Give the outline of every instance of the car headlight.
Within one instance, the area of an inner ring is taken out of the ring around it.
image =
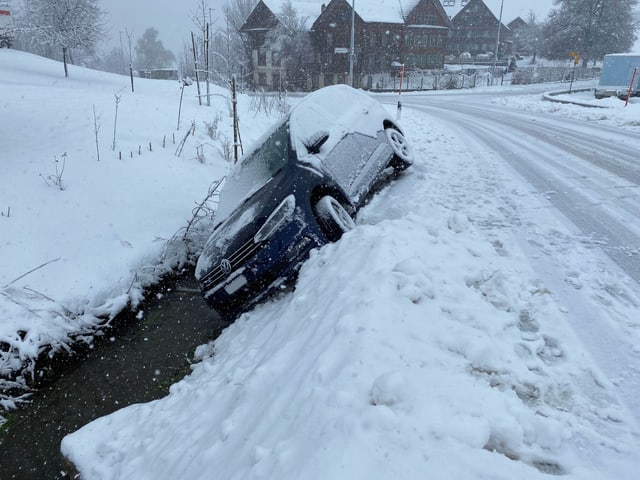
[[[254,236],[254,241],[256,244],[268,239],[272,236],[292,217],[295,210],[295,196],[292,194],[285,198],[274,210],[267,219],[263,225]]]

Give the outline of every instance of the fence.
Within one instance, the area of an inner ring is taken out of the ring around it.
[[[457,71],[413,71],[406,74],[402,81],[402,89],[406,91],[459,89],[505,85],[521,85],[552,82],[568,82],[572,80],[594,79],[599,77],[600,68],[585,68],[579,67],[574,69],[573,65],[569,67],[556,67],[534,66],[521,67],[512,72],[506,72],[502,66],[495,69],[491,67],[472,69],[461,69]],[[361,79],[361,88],[373,91],[397,91],[400,87],[400,75],[382,74],[364,75]]]

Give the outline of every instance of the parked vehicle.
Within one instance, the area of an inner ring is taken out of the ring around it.
[[[216,214],[217,223],[198,260],[195,274],[207,304],[221,313],[235,313],[247,309],[294,278],[299,268],[312,249],[337,240],[346,232],[354,227],[354,216],[379,184],[410,165],[412,160],[411,149],[401,129],[382,106],[367,94],[344,85],[336,85],[321,89],[303,98],[285,119],[276,125],[258,146],[236,165],[225,181]]]
[[[595,90],[595,97],[599,99],[607,97],[615,96],[625,100],[630,91],[630,96],[640,96],[640,55],[634,54],[606,54],[604,58],[598,87]]]

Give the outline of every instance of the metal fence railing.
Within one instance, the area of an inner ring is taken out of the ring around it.
[[[598,78],[600,73],[600,68],[595,67],[585,68],[579,67],[574,69],[573,65],[564,67],[529,66],[517,68],[514,72],[506,72],[504,67],[493,68],[489,67],[474,69],[461,69],[457,71],[444,70],[434,71],[415,71],[406,73],[402,80],[402,91],[409,91],[459,89],[506,85],[522,85],[555,82],[565,82]],[[362,75],[360,88],[374,91],[397,91],[400,87],[400,75],[382,74]]]

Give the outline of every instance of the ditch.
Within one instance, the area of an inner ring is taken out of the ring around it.
[[[60,443],[63,437],[95,419],[132,404],[151,401],[167,395],[170,386],[189,373],[195,348],[216,338],[228,324],[213,311],[208,308],[197,290],[197,285],[191,272],[161,287],[146,302],[142,320],[123,321],[95,342],[90,350],[69,360],[49,383],[40,387],[30,398],[30,402],[16,411],[9,413],[7,421],[0,429],[0,476],[2,480],[62,479],[71,478],[70,469],[60,452]]]

